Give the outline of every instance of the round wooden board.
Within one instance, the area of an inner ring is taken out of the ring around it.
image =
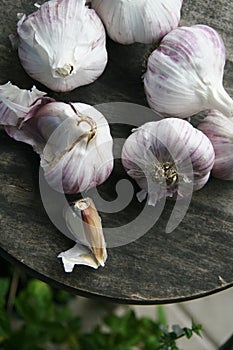
[[[15,141],[7,136],[3,128],[0,128],[0,253],[6,258],[17,263],[35,276],[46,281],[59,288],[63,288],[84,296],[104,298],[111,301],[123,303],[150,304],[167,303],[191,299],[217,292],[233,285],[233,190],[232,181],[222,181],[211,178],[205,187],[193,195],[188,211],[180,225],[172,233],[166,233],[165,228],[173,207],[173,202],[167,202],[159,219],[153,227],[139,239],[126,245],[108,249],[108,259],[105,267],[96,270],[83,266],[76,266],[72,274],[65,273],[61,261],[56,257],[60,252],[72,247],[73,243],[58,230],[50,221],[42,203],[39,188],[39,158],[29,146]],[[84,102],[92,105],[109,102],[128,102],[146,106],[146,101],[141,80],[141,65],[148,46],[137,44],[129,46],[122,46],[108,40],[109,63],[105,72],[95,83],[77,89],[69,93],[58,94],[52,93],[28,77],[20,65],[16,52],[12,50],[7,36],[15,30],[17,12],[33,11],[33,1],[18,1],[8,0],[0,2],[0,84],[10,81],[23,88],[30,88],[34,83],[41,91],[47,91],[50,96],[62,101],[75,101]],[[233,46],[232,31],[233,3],[227,0],[184,0],[181,24],[186,25],[197,23],[211,25],[222,34],[227,50],[227,58],[224,84],[229,93],[233,97]],[[134,198],[128,209],[116,215],[101,213],[103,224],[109,223],[118,228],[140,209],[140,205]],[[100,189],[105,196],[113,199],[115,195],[114,184],[123,176],[120,162],[116,160],[116,166],[112,176]],[[111,125],[113,137],[119,137],[120,129]]]

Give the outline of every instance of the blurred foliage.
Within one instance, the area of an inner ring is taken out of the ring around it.
[[[16,348],[22,350],[44,350],[49,348],[49,344],[53,344],[55,349],[60,345],[64,345],[67,350],[132,350],[136,349],[145,350],[175,350],[179,349],[175,342],[182,337],[190,338],[195,333],[200,335],[201,326],[192,322],[191,328],[182,328],[177,325],[173,325],[170,331],[166,323],[166,318],[163,307],[157,307],[156,322],[146,317],[137,318],[133,310],[126,311],[123,315],[119,316],[112,311],[104,317],[101,324],[96,326],[90,333],[83,333],[82,328],[82,321],[80,317],[74,316],[70,304],[71,299],[75,297],[67,292],[55,290],[45,283],[34,279],[28,279],[26,285],[20,287],[14,301],[14,307],[12,315],[7,308],[7,302],[11,281],[9,277],[2,277],[0,280],[0,350],[15,350]]]

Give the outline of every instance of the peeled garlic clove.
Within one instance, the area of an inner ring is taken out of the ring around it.
[[[141,202],[148,194],[148,205],[155,205],[162,197],[171,197],[177,194],[181,198],[191,195],[193,191],[201,189],[208,180],[214,161],[214,152],[212,144],[206,136],[199,130],[195,129],[191,124],[184,120],[176,118],[169,118],[154,122],[149,122],[134,130],[125,142],[122,151],[122,162],[127,172],[138,184],[142,190],[138,193],[138,198]]]
[[[80,265],[87,265],[94,268],[98,268],[100,265],[104,266],[107,259],[107,251],[102,226],[101,219],[95,206],[93,201],[89,198],[83,198],[76,201],[71,208],[68,208],[64,216],[68,227],[76,242],[76,245],[71,249],[58,255],[58,257],[62,258],[64,266],[66,272],[71,272],[75,264]]]
[[[101,75],[105,68],[107,61],[107,53],[105,45],[105,31],[102,23],[95,11],[85,6],[85,0],[51,0],[46,2],[35,12],[27,16],[23,16],[18,23],[17,31],[19,39],[18,53],[21,62],[25,70],[33,79],[37,80],[52,90],[59,92],[72,90],[80,86],[88,84],[94,81]]]
[[[216,110],[210,110],[208,114],[204,119],[197,127],[205,134],[206,134],[212,143],[215,153],[215,159],[212,171],[212,175],[217,178],[225,180],[233,180],[233,123],[232,119],[228,118],[218,111]]]
[[[104,23],[108,34],[112,40],[122,44],[131,44],[136,42],[143,43],[152,43],[156,42],[174,28],[177,27],[180,19],[180,12],[182,4],[182,0],[156,0],[158,1],[150,0],[92,0],[91,5],[98,14]]]
[[[5,127],[8,134],[16,140],[30,144],[41,157],[41,167],[43,168],[46,180],[55,190],[67,193],[74,193],[81,192],[98,185],[105,181],[109,176],[113,168],[113,141],[110,133],[110,129],[107,121],[102,114],[93,107],[86,104],[78,103],[70,103],[56,102],[52,99],[43,97],[35,101],[33,105],[25,108],[26,101],[22,100],[22,104],[17,104],[17,110],[25,109],[25,112],[21,112],[17,120],[18,113],[12,104],[12,100],[15,95],[0,93],[0,121],[9,123]]]
[[[152,109],[166,116],[173,116],[185,118],[207,109],[217,109],[229,117],[233,116],[233,101],[224,89],[222,82],[223,78],[225,59],[225,49],[223,41],[217,32],[211,27],[204,25],[194,25],[190,27],[180,27],[173,30],[163,38],[159,46],[150,56],[148,60],[147,70],[144,77],[144,85],[148,103]]]
[[[107,256],[106,245],[103,233],[101,219],[95,206],[93,201],[87,197],[76,201],[72,207],[72,210],[68,209],[65,215],[66,224],[73,235],[76,242],[88,247],[92,252],[95,258],[101,266],[104,266]]]

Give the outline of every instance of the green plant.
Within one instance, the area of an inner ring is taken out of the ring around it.
[[[134,312],[130,310],[119,316],[112,312],[107,315],[103,320],[101,325],[96,326],[94,330],[90,333],[86,334],[82,333],[82,323],[80,318],[73,315],[69,302],[73,295],[66,292],[53,290],[49,285],[38,280],[30,280],[25,288],[22,288],[16,296],[14,303],[14,313],[10,316],[7,310],[6,300],[9,292],[10,282],[10,278],[0,278],[0,350],[13,350],[17,348],[21,350],[42,350],[47,349],[49,343],[55,345],[62,344],[69,350],[131,350],[136,348],[142,350],[177,350],[176,340],[183,336],[189,338],[195,333],[200,335],[201,326],[197,325],[193,322],[191,328],[182,328],[176,325],[170,331],[166,325],[166,320],[164,312],[160,306],[157,310],[157,315],[156,322],[146,317],[137,318]]]

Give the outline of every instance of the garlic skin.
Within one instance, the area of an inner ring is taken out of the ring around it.
[[[91,4],[104,23],[108,34],[111,39],[121,44],[131,44],[136,42],[148,44],[157,42],[170,31],[178,26],[180,19],[180,12],[182,4],[182,0],[125,0],[92,0]]]
[[[72,272],[74,265],[86,265],[96,269],[100,266],[104,267],[107,259],[107,251],[102,226],[101,219],[95,206],[93,201],[87,197],[76,201],[71,208],[69,207],[64,214],[64,217],[68,228],[73,236],[74,241],[76,241],[76,245],[67,251],[61,253],[57,256],[62,259],[65,271],[68,272]]]
[[[76,103],[68,104],[44,97],[35,100],[33,105],[28,108],[28,100],[22,100],[21,94],[25,95],[25,90],[18,89],[18,98],[14,100],[14,106],[10,105],[11,97],[11,92],[7,97],[8,105],[6,106],[4,101],[6,97],[0,94],[0,123],[5,125],[5,129],[9,136],[18,141],[21,141],[31,145],[41,158],[41,166],[44,171],[45,178],[51,187],[59,192],[72,193],[82,192],[98,185],[105,181],[109,176],[113,168],[113,155],[112,150],[113,142],[108,123],[102,114],[93,107],[82,103]],[[21,113],[17,119],[18,114],[24,107],[26,110],[24,114]],[[11,90],[15,91],[15,87],[11,85]],[[5,111],[2,115],[1,111]]]
[[[0,86],[0,124],[5,125],[17,125],[18,121],[21,117],[24,118],[25,114],[28,113],[31,107],[30,106],[37,100],[45,96],[47,94],[38,90],[37,90],[35,86],[32,87],[31,91],[23,89],[21,89],[16,86],[12,85],[11,81],[5,84]]]
[[[217,109],[229,117],[233,117],[233,101],[223,87],[223,79],[225,60],[225,49],[224,44],[219,34],[211,27],[204,25],[194,25],[190,27],[180,27],[173,30],[163,38],[158,48],[149,56],[147,70],[144,76],[144,84],[147,100],[150,107],[157,112],[165,116],[173,116],[182,118],[186,118],[207,109]]]
[[[212,171],[212,175],[217,178],[225,180],[233,180],[233,119],[228,118],[217,110],[210,110],[208,114],[204,119],[198,126],[198,129],[202,131],[210,140],[214,148],[215,154],[215,160]]]
[[[39,9],[33,13],[27,16],[23,16],[18,23],[17,32],[19,41],[18,48],[18,52],[20,60],[26,72],[34,79],[40,82],[52,90],[58,92],[70,91],[80,86],[91,83],[97,79],[103,72],[107,63],[107,53],[105,45],[106,38],[104,26],[95,11],[85,6],[85,0],[50,0],[41,5]]]
[[[122,150],[122,162],[129,176],[133,178],[138,184],[141,190],[137,195],[139,201],[143,201],[147,195],[147,203],[154,206],[162,197],[171,197],[177,194],[177,198],[182,198],[190,195],[195,191],[203,187],[208,180],[212,168],[214,163],[214,152],[213,147],[210,141],[201,131],[194,128],[191,124],[184,120],[176,118],[167,118],[159,121],[146,123],[140,127],[134,130],[132,134],[126,140]]]

